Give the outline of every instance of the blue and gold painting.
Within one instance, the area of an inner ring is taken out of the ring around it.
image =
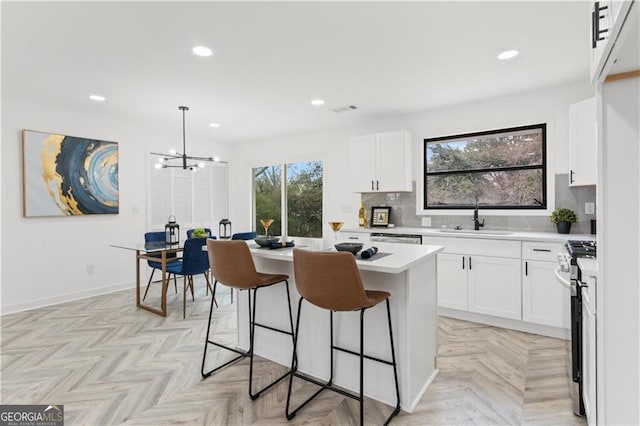
[[[118,162],[118,143],[28,130],[23,130],[23,157],[24,213],[24,217],[61,216],[69,216],[95,214],[119,214]]]

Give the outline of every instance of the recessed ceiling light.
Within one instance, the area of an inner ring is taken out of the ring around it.
[[[311,101],[311,104],[315,106],[319,106],[324,105],[325,101],[321,99],[315,99]]]
[[[99,101],[101,102],[106,100],[106,98],[105,97],[100,95],[93,94],[89,96],[90,99],[95,101]]]
[[[510,59],[518,55],[520,53],[516,50],[508,50],[501,53],[497,56],[498,59],[503,60]]]
[[[206,57],[211,56],[212,54],[212,50],[204,46],[197,46],[192,49],[193,53],[199,56]]]
[[[219,128],[220,126],[220,124],[218,123],[209,123],[209,126],[213,128]]]

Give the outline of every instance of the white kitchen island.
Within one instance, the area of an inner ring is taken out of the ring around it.
[[[411,413],[436,374],[435,360],[438,344],[437,340],[438,314],[437,310],[436,255],[443,247],[436,246],[376,243],[380,253],[392,253],[373,261],[357,260],[365,288],[373,290],[383,290],[391,293],[390,302],[401,397],[401,409]],[[329,312],[305,302],[302,306],[298,352],[298,371],[326,381],[330,375]],[[250,244],[258,272],[283,273],[290,276],[291,303],[295,322],[299,297],[295,287],[292,248],[272,250],[258,248],[254,244]],[[289,328],[285,286],[281,284],[257,290],[257,322],[284,329]],[[385,306],[381,304],[365,312],[365,354],[391,360]],[[365,395],[391,405],[395,405],[395,391],[392,367],[365,360]],[[291,362],[292,346],[290,337],[257,327],[255,339],[255,354],[289,367]],[[338,312],[334,316],[334,345],[359,351],[359,312]],[[356,392],[358,388],[359,358],[334,350],[334,384]],[[248,348],[247,292],[240,292],[238,304],[238,344],[244,349]]]

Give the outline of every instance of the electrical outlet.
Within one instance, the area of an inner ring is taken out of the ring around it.
[[[95,266],[93,264],[90,264],[86,265],[86,273],[89,275],[93,275],[95,272]]]
[[[585,214],[594,214],[595,212],[595,203],[591,202],[587,202],[586,204],[585,202]]]
[[[431,227],[431,217],[424,217],[421,219],[421,223],[423,227]]]

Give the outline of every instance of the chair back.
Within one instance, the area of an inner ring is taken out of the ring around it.
[[[205,273],[209,268],[209,261],[207,252],[202,249],[207,243],[207,238],[190,238],[185,241],[183,249],[182,262],[182,268],[181,275],[195,275]]]
[[[254,262],[248,246],[244,241],[232,240],[226,241],[209,239],[207,242],[209,261],[212,273],[216,280],[225,285],[236,288],[242,289],[251,288],[260,283],[260,277],[256,270]]]
[[[211,228],[203,228],[206,233],[208,233],[208,238],[211,238],[216,239],[216,236],[214,236],[211,230]],[[186,232],[187,238],[193,238],[193,232],[196,230],[194,229],[188,229]]]
[[[234,240],[252,240],[256,238],[257,236],[257,232],[243,232],[241,233],[237,233],[233,234],[231,239]]]
[[[153,231],[151,232],[146,232],[144,235],[145,243],[162,242],[166,241],[165,231]],[[177,256],[175,252],[165,254],[167,258],[174,258]],[[157,267],[157,262],[150,261],[148,259],[147,264],[152,267]],[[162,254],[148,254],[151,256],[160,258]]]
[[[313,251],[296,248],[293,251],[295,284],[300,295],[309,302],[321,308],[337,311],[350,311],[371,306],[371,302],[367,298],[356,262],[352,253],[348,252],[337,252]]]

